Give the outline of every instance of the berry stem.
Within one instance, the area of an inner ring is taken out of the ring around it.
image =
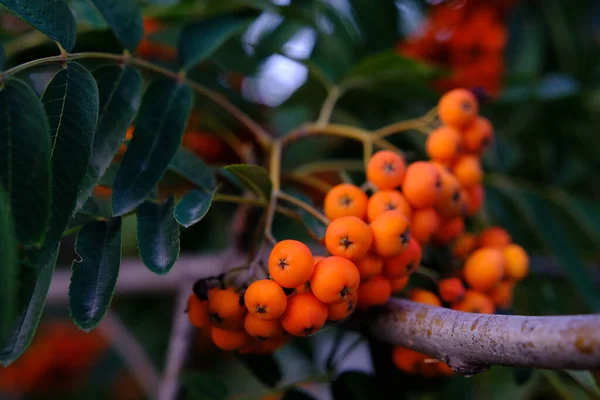
[[[283,192],[279,192],[279,198],[288,202],[296,206],[310,214],[317,219],[326,226],[330,223],[329,219],[315,208],[308,204],[303,201]]]
[[[367,136],[366,139],[368,139],[363,142],[363,158],[364,168],[366,172],[366,170],[369,162],[373,154],[373,137],[371,136]]]
[[[376,138],[381,139],[396,133],[404,132],[412,130],[415,130],[426,135],[430,132],[426,122],[425,123],[424,118],[402,121],[385,126],[377,130],[373,133]]]
[[[321,109],[319,116],[315,124],[319,126],[324,126],[328,124],[336,104],[339,99],[344,93],[342,88],[338,86],[335,86],[330,89]]]

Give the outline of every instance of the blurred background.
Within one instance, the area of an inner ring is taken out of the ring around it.
[[[372,129],[425,114],[444,91],[456,87],[477,88],[489,98],[480,112],[494,123],[496,140],[484,159],[486,202],[480,223],[502,225],[532,256],[532,274],[517,287],[512,307],[502,312],[513,314],[546,315],[600,312],[600,141],[600,2],[593,0],[247,0],[143,0],[145,36],[135,55],[177,69],[177,40],[186,22],[215,17],[214,30],[222,29],[232,18],[249,18],[249,23],[220,47],[211,59],[188,73],[191,78],[222,93],[275,134],[282,134],[306,121],[315,120],[329,89],[337,84],[348,88],[332,115],[332,121]],[[432,379],[405,376],[391,365],[388,348],[354,332],[331,328],[318,335],[288,344],[272,357],[242,357],[217,351],[203,332],[196,332],[185,375],[190,399],[279,399],[286,388],[285,399],[353,399],[384,398],[382,389],[408,399],[460,398],[577,399],[598,398],[591,373],[537,371],[496,367],[471,379],[459,377]],[[167,289],[141,295],[116,294],[108,321],[90,333],[83,333],[69,320],[66,293],[52,297],[33,345],[20,360],[0,372],[0,399],[145,399],[144,389],[115,342],[131,340],[140,345],[158,371],[164,367],[177,293]],[[182,143],[213,166],[237,162],[239,150],[249,146],[251,136],[225,112],[206,100],[198,99]],[[57,53],[55,45],[0,8],[0,40],[5,52],[5,68]],[[215,203],[204,221],[182,232],[182,252],[186,255],[227,248],[234,206]],[[75,51],[123,51],[89,0],[68,0],[78,23],[78,39]],[[334,138],[318,138],[295,143],[284,158],[285,169],[323,158],[359,160],[361,146]],[[393,139],[413,159],[425,158],[424,137],[411,131]],[[123,220],[123,257],[137,256],[135,216]],[[56,67],[44,67],[22,76],[41,92]],[[276,221],[275,233],[278,238],[290,237],[310,241],[301,227]],[[186,192],[191,186],[178,177],[167,175],[160,189],[165,194]],[[73,235],[64,239],[57,272],[67,272],[73,257]],[[94,193],[99,209],[105,206],[111,188],[100,188]],[[359,183],[360,173],[348,172]]]

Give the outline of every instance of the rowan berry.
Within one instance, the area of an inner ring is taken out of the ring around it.
[[[406,170],[406,166],[403,158],[398,154],[388,150],[384,150],[376,153],[372,156],[367,165],[366,175],[368,181],[381,190],[392,189],[402,185]]]
[[[481,208],[484,202],[485,194],[484,189],[482,185],[476,185],[465,189],[466,193],[464,197],[466,206],[466,215],[471,216],[475,215]]]
[[[467,152],[480,155],[489,147],[493,139],[493,127],[491,123],[486,117],[478,116],[462,133],[462,141],[464,150]]]
[[[361,283],[358,289],[358,300],[357,307],[363,310],[373,306],[386,304],[392,293],[392,286],[389,279],[380,275],[372,277],[366,281]]]
[[[419,161],[413,163],[408,166],[402,189],[403,195],[410,205],[416,208],[421,208],[434,207],[438,202],[441,196],[442,184],[440,175],[436,167],[430,162]]]
[[[479,237],[479,247],[488,247],[503,248],[509,245],[512,241],[510,234],[504,229],[500,227],[496,226],[492,226],[482,231]]]
[[[452,172],[463,187],[468,188],[481,184],[483,177],[483,172],[480,161],[477,157],[470,155],[464,155],[457,160],[452,169]]]
[[[446,93],[440,98],[437,109],[440,120],[447,125],[458,129],[462,129],[474,120],[478,113],[479,107],[476,97],[469,91],[465,89],[455,89]]]
[[[222,329],[233,330],[240,329],[243,324],[243,319],[246,312],[246,308],[240,304],[240,295],[232,288],[221,289],[219,288],[214,288],[209,291],[208,302],[208,312],[212,325]]]
[[[317,332],[323,325],[327,319],[328,313],[327,306],[316,298],[312,293],[298,293],[291,295],[288,299],[288,305],[284,313],[281,318],[281,323],[284,329],[289,333],[296,336],[308,336]]]
[[[393,257],[403,252],[408,246],[411,237],[408,219],[398,211],[393,210],[384,212],[372,222],[371,227],[373,235],[373,246],[377,254],[383,257]]]
[[[424,362],[424,360],[428,358],[428,356],[424,354],[407,348],[401,347],[395,347],[392,354],[392,359],[395,366],[400,370],[408,374],[415,374],[419,372]]]
[[[285,310],[287,303],[287,298],[281,286],[272,280],[264,279],[252,282],[246,290],[244,296],[244,301],[249,313],[257,318],[265,320],[273,320],[279,318]]]
[[[392,293],[398,293],[402,291],[407,285],[409,281],[409,276],[404,276],[406,277],[398,278],[391,278],[390,281],[392,288]]]
[[[490,297],[480,292],[475,290],[467,289],[464,296],[462,301],[452,304],[452,309],[459,311],[475,313],[488,314],[493,314],[495,311],[495,307],[493,302]]]
[[[489,294],[489,296],[493,302],[497,307],[506,309],[510,307],[513,299],[513,293],[515,282],[511,280],[504,280],[499,282]]]
[[[270,320],[266,320],[258,318],[251,314],[247,314],[244,320],[244,327],[247,333],[251,336],[256,338],[260,340],[269,340],[283,335],[283,329],[279,320],[278,319]]]
[[[215,326],[211,327],[211,337],[213,342],[216,346],[222,350],[227,351],[237,350],[243,348],[249,341],[249,337],[245,331],[241,330],[229,330],[221,329]]]
[[[197,328],[202,328],[206,327],[209,323],[208,308],[208,302],[200,300],[193,292],[188,298],[187,306],[188,317],[191,324]]]
[[[294,292],[297,293],[309,293],[311,292],[310,281],[307,281],[305,282],[294,289]]]
[[[362,281],[366,280],[373,276],[381,274],[383,268],[384,260],[379,256],[369,251],[364,257],[354,262],[359,272],[361,280]]]
[[[416,302],[426,304],[433,306],[441,307],[442,304],[438,296],[434,293],[430,291],[416,288],[411,290],[409,296],[410,300]]]
[[[425,244],[429,242],[434,232],[436,232],[441,224],[441,220],[436,211],[432,208],[426,208],[422,209],[416,210],[413,213],[411,223],[411,234],[421,245]]]
[[[503,249],[503,253],[505,260],[505,270],[507,277],[516,280],[520,280],[527,276],[529,268],[529,259],[527,254],[521,246],[514,244],[510,244]]]
[[[356,292],[351,295],[343,302],[337,303],[328,304],[328,320],[333,321],[338,321],[342,320],[346,318],[353,313],[356,307],[357,303],[358,294]]]
[[[441,361],[439,362],[434,364],[436,368],[438,373],[444,376],[452,376],[456,374],[449,365]]]
[[[407,276],[418,268],[420,264],[422,255],[422,250],[420,245],[416,239],[411,238],[408,246],[405,251],[398,255],[397,256],[385,259],[383,265],[383,275],[391,279],[395,279],[405,277]]]
[[[295,240],[283,240],[275,245],[269,256],[268,263],[268,270],[273,280],[283,287],[288,288],[295,288],[308,280],[312,274],[314,267],[312,254],[309,248],[304,244]]]
[[[346,258],[336,256],[332,256],[318,262],[311,278],[311,289],[313,294],[323,303],[335,303],[344,301],[350,295],[356,292],[360,283],[360,275],[358,270],[354,264]]]
[[[440,198],[435,208],[440,217],[447,219],[463,215],[466,211],[466,207],[461,186],[456,177],[444,167],[441,164],[433,163],[440,175],[442,186]]]
[[[368,221],[372,222],[385,211],[396,210],[402,213],[406,218],[410,219],[412,211],[410,206],[402,194],[395,190],[380,190],[372,195],[368,200],[367,211]]]
[[[465,281],[472,288],[482,292],[488,292],[494,288],[503,277],[505,270],[505,261],[501,250],[489,247],[485,247],[477,250],[468,257],[465,263],[463,271]]]
[[[462,300],[464,296],[465,292],[465,288],[461,280],[455,277],[450,278],[446,278],[439,281],[438,285],[438,289],[441,299],[446,302],[450,303],[454,303]]]
[[[456,238],[462,233],[463,233],[465,228],[464,223],[464,219],[461,217],[454,217],[454,218],[442,221],[440,225],[432,237],[433,241],[439,244],[446,244],[450,242]]]
[[[343,183],[337,185],[328,191],[324,200],[324,211],[326,216],[331,220],[345,216],[354,216],[364,220],[366,214],[368,197],[359,187],[347,183]]]
[[[449,165],[455,161],[462,151],[462,139],[460,133],[454,128],[447,126],[441,126],[429,134],[426,143],[426,150],[431,160],[432,160]]]
[[[373,236],[370,228],[362,219],[352,216],[338,218],[334,220],[328,225],[325,235],[325,244],[328,251],[333,255],[347,258],[351,260],[357,260],[365,256],[371,245]]]
[[[469,233],[464,232],[458,236],[455,241],[452,248],[452,253],[454,257],[460,260],[466,259],[477,247],[478,243],[476,235]]]

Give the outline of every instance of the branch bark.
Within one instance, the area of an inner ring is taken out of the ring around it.
[[[433,307],[405,300],[392,299],[387,306],[371,313],[368,327],[374,335],[381,340],[423,352],[444,361],[456,371],[464,375],[472,375],[486,370],[492,365],[502,365],[551,369],[600,369],[600,315],[546,316],[541,317],[531,316],[489,315],[459,312],[445,308]]]

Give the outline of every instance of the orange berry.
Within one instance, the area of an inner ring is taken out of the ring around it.
[[[479,247],[488,247],[503,248],[509,245],[513,241],[510,235],[505,229],[496,226],[492,226],[482,231],[479,237]]]
[[[328,191],[324,200],[324,211],[326,216],[331,220],[345,216],[354,216],[364,220],[366,214],[368,197],[359,187],[347,183],[343,183],[337,185]]]
[[[364,257],[354,262],[359,272],[361,280],[366,280],[373,276],[381,274],[384,262],[381,257],[371,252],[368,252],[365,257]]]
[[[423,208],[432,207],[436,205],[440,199],[442,186],[441,178],[438,170],[432,163],[428,162],[419,161],[413,163],[408,166],[402,188],[402,192],[409,204],[416,208]]]
[[[305,244],[295,240],[283,240],[275,245],[269,256],[268,263],[269,273],[274,281],[286,288],[294,288],[309,280],[314,268],[312,252]]]
[[[441,193],[439,200],[435,207],[438,214],[443,218],[449,219],[458,216],[463,215],[466,210],[461,186],[456,177],[444,167],[440,164],[434,163],[434,165],[440,174],[441,182],[442,186]]]
[[[211,330],[211,337],[214,344],[219,348],[225,351],[237,350],[245,346],[249,342],[249,337],[244,330],[229,330],[221,329],[217,327],[213,326]]]
[[[466,126],[474,120],[478,113],[479,107],[476,97],[469,91],[465,89],[453,89],[442,96],[439,101],[437,110],[440,120],[445,124],[452,127],[460,129]]]
[[[251,314],[247,314],[244,321],[244,327],[247,333],[251,336],[256,338],[260,340],[267,340],[275,338],[284,334],[283,329],[279,320],[278,319],[272,320],[266,320],[258,318]]]
[[[294,292],[297,293],[311,293],[310,282],[311,281],[307,281],[305,282],[294,289]]]
[[[466,188],[481,184],[483,177],[483,171],[480,162],[477,157],[470,155],[466,155],[459,158],[452,168],[452,171],[462,186]]]
[[[249,313],[257,318],[265,320],[273,320],[279,318],[285,310],[287,303],[287,298],[281,286],[272,280],[264,279],[252,282],[247,289],[244,295],[244,301]]]
[[[409,276],[404,276],[406,277],[398,278],[393,279],[395,278],[390,279],[390,281],[392,288],[392,293],[398,293],[402,291],[407,285],[409,281]]]
[[[210,322],[208,314],[208,301],[201,301],[193,292],[188,298],[187,307],[188,305],[188,317],[192,325],[198,328],[203,328],[207,326]]]
[[[438,373],[445,376],[452,376],[456,374],[449,365],[445,363],[440,361],[440,362],[434,364]]]
[[[325,235],[325,244],[328,251],[333,255],[347,258],[351,260],[357,260],[365,256],[371,245],[372,240],[372,236],[371,228],[362,220],[353,216],[348,216],[335,219],[328,225]]]
[[[317,332],[327,320],[328,312],[327,306],[316,298],[312,293],[298,293],[290,296],[288,300],[288,305],[284,313],[281,318],[281,323],[284,329],[289,333],[296,336],[308,336]]]
[[[328,304],[328,319],[331,321],[338,321],[342,320],[346,318],[353,313],[356,307],[358,294],[356,292],[351,295],[343,302],[337,303]]]
[[[385,211],[396,210],[402,213],[406,218],[410,219],[412,211],[410,206],[401,193],[395,190],[380,190],[372,195],[368,200],[367,211],[368,221],[372,222]]]
[[[521,246],[514,244],[510,244],[503,249],[503,253],[505,260],[505,272],[508,277],[515,280],[520,280],[527,276],[529,269],[529,259],[527,254]]]
[[[501,250],[489,247],[485,247],[477,250],[468,257],[465,263],[463,271],[465,281],[472,288],[483,292],[487,292],[493,289],[503,277],[505,268],[505,261]]]
[[[323,303],[336,303],[345,301],[350,295],[356,292],[360,283],[360,277],[359,272],[355,265],[350,261],[342,257],[334,256],[326,258],[318,263],[311,278],[311,289],[313,294]]]
[[[484,189],[482,185],[477,185],[466,189],[466,194],[465,198],[466,204],[466,215],[471,216],[475,215],[481,208],[484,202],[485,194]]]
[[[481,155],[486,150],[487,150],[493,139],[493,127],[491,123],[486,117],[478,116],[462,133],[463,148],[467,152]]]
[[[446,164],[452,164],[462,151],[462,139],[460,133],[454,128],[447,126],[441,126],[429,134],[426,143],[426,150],[431,160]]]
[[[369,181],[380,190],[393,189],[401,185],[402,185],[406,170],[406,166],[402,157],[398,154],[388,150],[376,152],[368,162],[366,173],[368,182]]]
[[[451,278],[446,278],[439,281],[438,286],[438,290],[441,298],[446,302],[450,303],[454,303],[459,301],[463,299],[465,292],[465,288],[461,280],[457,278],[453,277]]]
[[[240,295],[232,288],[223,289],[217,288],[212,288],[208,294],[208,314],[213,326],[223,329],[233,330],[240,329],[243,324],[243,320],[246,310],[243,304],[240,304]]]
[[[441,220],[436,211],[432,208],[423,208],[425,209],[414,210],[411,222],[411,230],[412,236],[422,245],[429,242],[434,232],[436,232],[441,224]]]
[[[428,358],[428,356],[422,353],[409,349],[402,347],[395,347],[392,354],[392,359],[395,366],[400,370],[408,374],[415,374],[419,372],[424,362],[424,360]]]
[[[358,289],[358,303],[357,305],[359,309],[366,309],[372,306],[386,304],[392,293],[392,285],[388,278],[378,275],[373,277],[362,283]]]
[[[409,296],[410,300],[416,302],[426,304],[433,306],[441,307],[442,304],[438,296],[432,292],[427,290],[415,288],[411,290]]]
[[[490,297],[482,293],[475,290],[467,289],[464,296],[462,301],[453,304],[452,309],[459,311],[475,313],[488,314],[493,314],[495,311],[495,307],[493,302]]]
[[[495,305],[498,307],[506,309],[509,308],[512,303],[513,297],[513,293],[515,282],[510,280],[504,280],[499,283],[489,294],[489,296]]]
[[[373,246],[377,254],[383,257],[393,257],[403,252],[407,247],[411,238],[409,226],[409,222],[405,216],[398,211],[393,210],[384,212],[372,222],[371,227],[373,235]]]
[[[477,247],[477,238],[474,234],[470,233],[463,232],[456,239],[452,248],[452,252],[455,257],[460,260],[466,259]]]
[[[464,223],[464,219],[461,217],[456,217],[442,222],[436,231],[433,235],[433,241],[439,244],[446,244],[458,237],[462,232],[463,234],[465,228]]]
[[[389,278],[401,278],[407,276],[418,268],[420,264],[422,255],[422,250],[420,245],[416,239],[411,238],[408,246],[405,251],[398,255],[384,260],[383,269],[383,275]]]

